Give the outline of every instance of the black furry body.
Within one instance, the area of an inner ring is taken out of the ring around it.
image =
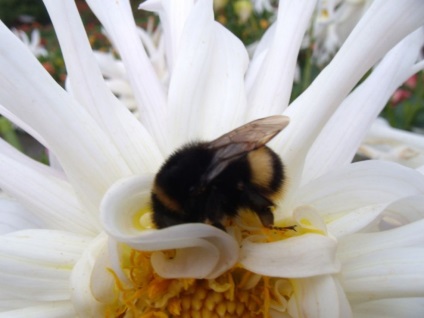
[[[208,148],[208,143],[192,143],[178,150],[172,155],[168,159],[157,174],[152,192],[153,221],[159,229],[179,224],[197,222],[208,223],[223,229],[223,220],[235,217],[241,208],[247,208],[255,212],[260,218],[263,226],[273,226],[273,215],[272,210],[274,206],[273,199],[281,190],[284,178],[283,164],[278,156],[269,148],[265,146],[244,154],[231,162],[216,176],[212,180],[206,181],[204,177],[211,165],[215,154],[215,150]],[[267,173],[267,177],[263,177],[262,173]]]

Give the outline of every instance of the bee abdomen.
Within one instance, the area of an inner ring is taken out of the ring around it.
[[[247,156],[251,173],[251,182],[258,187],[268,195],[272,196],[279,193],[282,189],[284,177],[283,165],[279,156],[268,147],[265,146],[251,152]]]

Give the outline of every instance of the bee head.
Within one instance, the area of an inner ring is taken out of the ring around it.
[[[205,191],[205,186],[202,181],[202,177],[210,164],[213,156],[212,152],[205,147],[203,143],[197,143],[195,144],[190,144],[182,148],[169,157],[156,176],[155,183],[156,187],[160,187],[169,197],[182,203],[192,197],[198,196]]]

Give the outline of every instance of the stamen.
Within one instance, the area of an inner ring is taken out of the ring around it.
[[[115,273],[110,270],[115,280],[118,297],[114,304],[109,305],[105,313],[106,317],[120,317],[124,318],[135,317],[196,317],[197,314],[201,317],[252,317],[256,318],[263,317],[269,317],[271,303],[278,304],[280,295],[276,296],[271,286],[275,285],[276,279],[262,276],[252,273],[240,267],[234,268],[215,279],[166,279],[159,276],[154,272],[149,262],[147,269],[145,260],[151,258],[151,252],[146,252],[131,250],[130,267],[122,269],[131,282],[131,286],[124,286]],[[148,275],[139,275],[141,270],[145,270]]]
[[[111,269],[115,282],[117,297],[114,303],[109,305],[105,311],[105,316],[124,318],[141,317],[145,318],[154,317],[162,318],[167,317],[241,317],[266,318],[270,317],[271,308],[282,312],[286,311],[288,302],[294,292],[289,279],[266,277],[249,271],[238,265],[215,279],[167,279],[159,276],[154,270],[151,264],[151,257],[152,253],[129,249],[124,254],[121,266],[130,283],[125,285]],[[256,214],[251,213],[241,214],[240,218],[228,224],[227,232],[234,236],[240,242],[246,238],[261,242],[272,242],[298,235],[303,229],[295,230],[296,225],[279,224],[270,228],[264,228]],[[167,256],[171,257],[176,254],[174,250],[164,251]]]

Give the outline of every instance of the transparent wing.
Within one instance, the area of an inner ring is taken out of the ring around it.
[[[278,115],[268,117],[255,120],[237,128],[223,135],[209,143],[208,148],[214,150],[214,157],[210,166],[203,178],[204,182],[207,183],[212,180],[231,163],[247,153],[263,146],[267,143],[289,124],[289,120],[288,116]]]

